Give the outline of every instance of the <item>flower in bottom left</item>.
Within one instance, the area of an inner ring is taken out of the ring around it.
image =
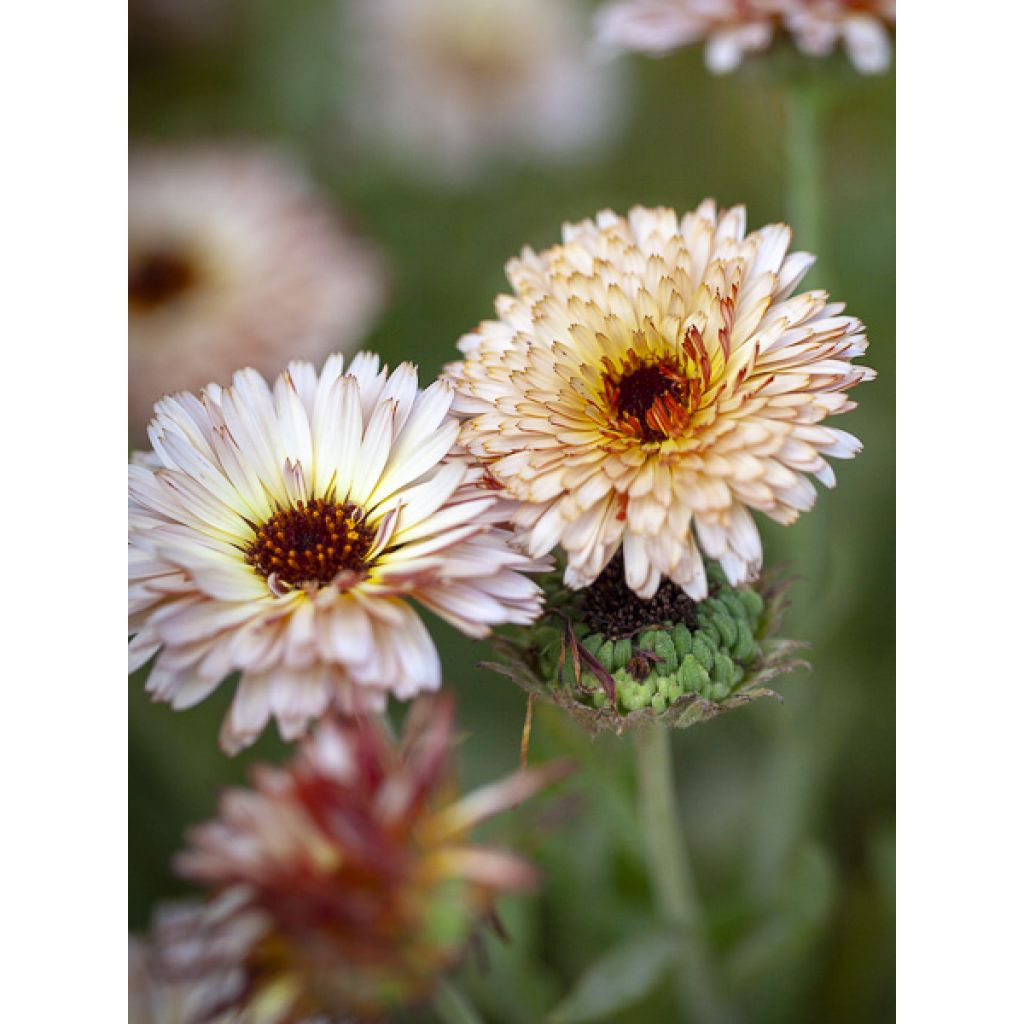
[[[443,973],[457,965],[480,928],[493,919],[499,895],[533,886],[536,870],[517,854],[471,841],[472,827],[569,773],[570,763],[559,760],[460,796],[453,769],[453,703],[446,696],[421,698],[411,707],[401,738],[393,740],[383,726],[371,719],[325,720],[286,768],[258,767],[249,790],[229,790],[222,798],[218,818],[195,829],[176,864],[181,875],[210,889],[208,902],[165,909],[159,916],[139,976],[149,991],[136,1004],[171,1008],[181,1023],[240,1019],[267,1024],[316,1020],[371,1019],[429,997]],[[175,1021],[152,1015],[138,1021]]]

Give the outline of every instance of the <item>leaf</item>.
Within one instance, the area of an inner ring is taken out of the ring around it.
[[[730,954],[726,966],[730,987],[747,990],[768,974],[784,971],[788,963],[802,962],[807,949],[819,940],[835,899],[837,868],[824,847],[808,839],[796,852],[787,877],[778,894],[778,905],[760,924],[740,941]]]
[[[548,1019],[550,1024],[565,1024],[606,1019],[608,1015],[634,1004],[653,990],[680,955],[680,944],[676,932],[661,929],[632,936],[590,965],[579,979],[570,994],[557,1006]]]

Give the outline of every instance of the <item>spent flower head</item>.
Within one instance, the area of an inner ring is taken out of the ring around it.
[[[272,1024],[305,1020],[372,1019],[427,997],[443,973],[459,963],[477,932],[494,918],[496,901],[501,894],[534,886],[536,871],[516,854],[472,841],[472,831],[477,824],[525,799],[570,770],[562,760],[460,796],[453,769],[453,704],[447,697],[421,699],[411,708],[401,739],[396,741],[375,721],[323,722],[289,766],[257,768],[250,789],[228,791],[222,798],[218,818],[195,829],[176,863],[182,875],[210,890],[208,903],[175,910],[158,921],[154,936],[156,971],[196,1001],[207,994],[206,1014],[233,1012],[243,1020]]]
[[[504,660],[486,666],[516,681],[527,693],[564,708],[591,732],[612,730],[618,733],[656,721],[682,729],[766,696],[779,697],[766,684],[777,676],[806,665],[794,655],[805,644],[775,637],[783,612],[788,581],[770,572],[754,586],[731,586],[717,567],[709,566],[710,596],[696,602],[671,581],[665,580],[651,599],[642,599],[626,586],[621,556],[616,556],[594,583],[581,591],[568,590],[554,573],[543,581],[548,597],[545,614],[532,627],[510,631],[491,643]]]

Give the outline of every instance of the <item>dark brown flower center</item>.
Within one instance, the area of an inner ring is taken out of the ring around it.
[[[610,415],[616,428],[645,441],[657,441],[679,436],[688,426],[691,410],[699,400],[699,382],[690,378],[673,362],[668,360],[652,363],[642,363],[636,353],[631,351],[620,369],[616,371],[607,360],[604,380]]]
[[[194,286],[198,277],[194,265],[180,253],[169,249],[156,249],[144,254],[133,262],[129,269],[128,286],[129,307],[136,312],[150,312],[175,300]]]
[[[604,633],[608,640],[631,637],[645,628],[682,623],[692,630],[697,629],[697,605],[680,587],[668,580],[663,581],[653,597],[647,601],[639,597],[626,585],[623,561],[621,553],[613,558],[594,582],[583,591],[582,609],[585,620],[591,631]]]
[[[679,401],[683,396],[683,389],[679,380],[674,378],[664,366],[653,365],[640,367],[622,378],[619,384],[619,411],[643,420],[657,401],[667,396]]]
[[[328,585],[340,574],[347,571],[362,575],[367,565],[367,556],[374,541],[375,531],[365,523],[363,510],[351,504],[314,499],[308,502],[298,501],[295,506],[279,510],[263,524],[255,528],[255,537],[245,551],[245,561],[266,578],[274,577],[279,583],[291,586],[306,584]]]

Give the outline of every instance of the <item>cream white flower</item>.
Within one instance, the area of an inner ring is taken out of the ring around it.
[[[159,651],[146,685],[155,698],[184,709],[202,700],[233,670],[243,673],[220,739],[232,754],[255,739],[273,714],[284,738],[292,739],[333,704],[346,711],[382,708],[389,692],[402,699],[440,685],[440,667],[433,641],[408,599],[412,598],[470,636],[485,636],[496,622],[528,623],[540,612],[539,588],[518,572],[544,567],[509,548],[497,495],[478,486],[479,470],[452,453],[459,425],[449,414],[453,389],[442,380],[419,392],[415,367],[405,362],[389,376],[376,356],[361,352],[345,371],[342,356],[330,356],[319,376],[309,363],[295,362],[271,386],[253,369],[238,372],[231,387],[208,386],[198,397],[185,392],[159,401],[149,432],[153,450],[129,467],[129,621],[131,666],[138,667]]]
[[[852,63],[860,73],[873,74],[886,71],[892,59],[888,28],[895,25],[895,0],[614,0],[600,9],[595,20],[598,44],[612,50],[634,50],[658,56],[690,44],[704,42],[707,67],[717,74],[735,70],[747,54],[767,49],[780,30],[789,34],[800,51],[815,58],[830,54],[841,40]]]
[[[697,600],[706,596],[706,579],[698,543],[734,584],[756,578],[762,562],[761,544],[750,508],[786,524],[813,505],[816,493],[805,473],[832,487],[835,477],[824,457],[850,458],[860,449],[856,438],[821,421],[855,407],[845,391],[874,372],[850,363],[867,348],[862,326],[822,291],[793,294],[814,258],[806,253],[787,254],[792,231],[781,223],[747,234],[742,206],[719,214],[710,199],[680,218],[673,210],[634,207],[626,219],[604,210],[595,220],[564,226],[562,243],[538,254],[527,248],[506,267],[515,294],[497,298],[498,320],[485,322],[458,343],[465,359],[446,370],[459,392],[454,409],[466,418],[461,439],[507,496],[523,503],[511,518],[533,558],[561,544],[569,559],[565,579],[574,589],[589,585],[622,548],[627,586],[642,597],[652,597],[664,575]]]
[[[254,147],[226,145],[180,149],[145,149],[133,153],[129,161],[128,307],[129,322],[129,410],[132,427],[141,436],[155,401],[164,393],[201,387],[209,380],[226,380],[239,365],[250,365],[266,375],[280,372],[290,358],[321,359],[331,351],[348,349],[359,343],[379,308],[383,292],[383,261],[370,245],[343,228],[300,169],[279,152]]]
[[[472,178],[492,159],[556,159],[573,157],[604,139],[616,119],[619,70],[589,58],[584,10],[577,0],[440,0],[358,0],[350,6],[346,28],[356,69],[349,108],[356,132],[402,161],[409,170],[457,182]]]

